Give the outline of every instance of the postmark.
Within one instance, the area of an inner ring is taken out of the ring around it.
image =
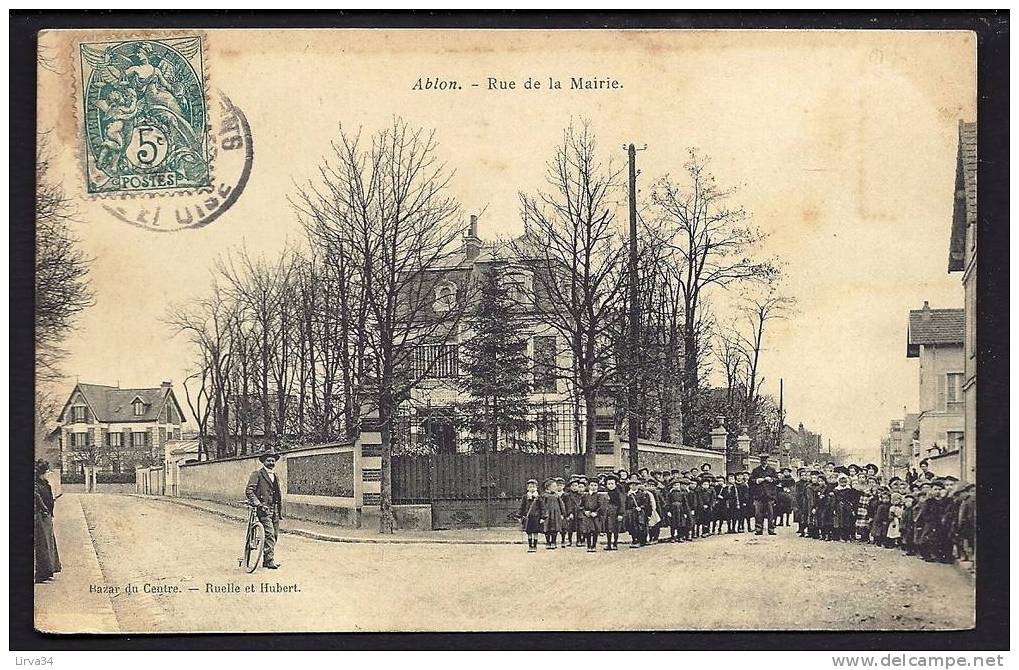
[[[210,150],[215,159],[216,171],[209,187],[200,191],[173,194],[156,192],[144,198],[131,198],[103,204],[106,212],[122,222],[157,232],[171,232],[203,227],[220,217],[238,201],[250,178],[254,154],[251,129],[244,113],[220,90],[213,93],[210,108],[213,129],[210,133]]]
[[[88,194],[95,196],[190,191],[210,188],[213,182],[209,126],[209,106],[205,87],[206,75],[201,36],[187,36],[168,39],[139,39],[79,44],[82,90],[85,187]]]

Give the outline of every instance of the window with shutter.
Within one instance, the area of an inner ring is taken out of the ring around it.
[[[946,375],[937,375],[937,393],[936,410],[941,411],[945,411],[946,407]]]
[[[946,409],[949,411],[963,411],[963,390],[962,392],[963,377],[963,373],[946,373]]]

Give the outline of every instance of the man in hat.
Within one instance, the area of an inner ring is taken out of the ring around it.
[[[279,522],[282,517],[282,496],[280,486],[274,468],[280,458],[280,454],[271,448],[258,456],[261,466],[250,475],[246,488],[246,498],[251,505],[255,507],[257,517],[265,532],[265,543],[263,555],[263,567],[276,570],[281,565],[274,560],[274,551],[278,534]]]
[[[768,462],[769,454],[762,452],[759,456],[759,465],[750,472],[750,494],[754,505],[755,523],[754,535],[762,535],[766,518],[768,523],[767,531],[769,535],[775,535],[775,505],[778,488],[779,474]]]

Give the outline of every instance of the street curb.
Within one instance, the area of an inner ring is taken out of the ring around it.
[[[448,545],[452,544],[469,545],[525,545],[525,540],[465,539],[435,538],[406,538],[381,536],[377,537],[362,537],[333,535],[297,528],[285,528],[281,527],[279,532],[327,542],[359,544],[433,544]],[[247,522],[247,515],[233,514],[222,510],[212,509],[183,499],[132,493],[126,495],[143,499],[161,501],[186,507],[236,521]]]

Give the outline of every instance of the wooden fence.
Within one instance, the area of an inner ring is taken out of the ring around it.
[[[543,454],[512,452],[497,452],[488,454],[441,454],[422,456],[393,456],[393,504],[432,504],[433,528],[512,525],[516,522],[513,516],[528,479],[533,478],[540,482],[549,477],[560,476],[568,478],[572,474],[584,471],[584,456],[569,454]]]

